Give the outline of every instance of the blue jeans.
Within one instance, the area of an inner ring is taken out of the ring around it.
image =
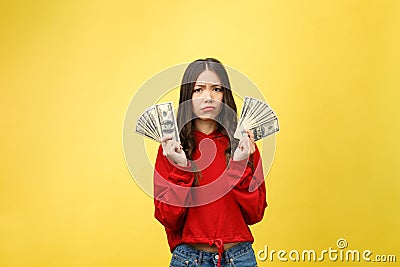
[[[218,252],[207,252],[198,250],[191,246],[186,244],[180,244],[174,249],[172,253],[172,257],[170,267],[186,267],[191,266],[212,267],[216,267],[218,262]],[[257,264],[253,248],[251,242],[242,242],[224,251],[222,255],[221,262],[221,267],[256,267]]]

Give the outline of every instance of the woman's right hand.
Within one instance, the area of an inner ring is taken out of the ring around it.
[[[246,130],[247,136],[243,137],[239,142],[238,146],[234,153],[233,159],[234,161],[238,161],[243,160],[247,158],[252,154],[254,153],[256,149],[255,145],[254,136],[252,132],[248,130]]]
[[[178,142],[174,140],[173,139],[172,135],[166,135],[161,139],[161,143],[163,148],[163,153],[168,159],[172,161],[176,164],[186,167],[187,165],[187,159],[182,147],[179,142]]]

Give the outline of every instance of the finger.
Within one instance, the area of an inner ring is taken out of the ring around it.
[[[239,140],[239,144],[242,144],[244,142],[246,141],[244,140],[248,139],[248,137],[247,135],[243,137]]]
[[[247,147],[246,143],[246,139],[244,137],[239,143],[238,148],[239,146],[240,151],[245,152],[246,152],[246,147]]]
[[[181,144],[179,144],[179,147],[178,151],[179,149],[178,153],[181,153],[183,150],[183,148]]]
[[[254,153],[255,151],[255,144],[254,135],[252,131],[246,130],[247,135],[248,133],[249,139],[249,153],[250,155]]]
[[[241,139],[238,144],[238,148],[241,150],[243,150],[243,143],[245,139]]]
[[[246,137],[242,139],[242,143],[244,146],[244,144],[248,145],[250,142],[249,138],[247,137]]]
[[[173,147],[175,152],[180,153],[181,147],[181,145],[180,144],[176,142]]]
[[[242,138],[241,140],[250,140],[250,136],[247,134],[245,134]]]
[[[170,141],[167,141],[164,147],[163,147],[165,155],[167,155],[171,154],[171,153],[173,149],[174,143],[171,139]]]
[[[250,147],[255,147],[255,143],[253,138],[252,137],[248,137],[250,138],[247,138],[247,141]]]
[[[167,151],[166,148],[167,150],[166,146],[163,145],[162,148],[163,152],[162,153],[165,157],[167,155]]]
[[[173,136],[171,134],[167,134],[163,136],[161,140],[161,142],[166,142],[170,140],[172,140]]]
[[[252,145],[250,148],[249,153],[250,155],[254,153],[255,151],[255,146]]]
[[[162,147],[164,157],[165,156],[167,156],[167,144],[163,144]]]
[[[256,147],[255,143],[250,140],[249,144],[252,149],[255,149],[255,145]]]
[[[246,130],[246,132],[248,135],[251,141],[254,143],[254,133],[252,131],[248,130]]]
[[[249,145],[249,139],[245,139],[245,140],[242,145],[245,151],[249,151],[250,146]]]

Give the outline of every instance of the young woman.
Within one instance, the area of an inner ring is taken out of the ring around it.
[[[180,132],[181,143],[177,142],[170,136],[165,136],[159,148],[155,165],[154,180],[154,192],[155,216],[165,228],[172,256],[170,267],[187,266],[234,266],[238,267],[257,266],[255,255],[252,246],[254,239],[248,226],[262,220],[267,203],[264,179],[259,151],[250,132],[240,140],[233,139],[233,135],[237,125],[236,105],[233,98],[227,72],[221,63],[216,59],[208,58],[191,62],[184,73],[181,87],[177,121]],[[251,189],[253,182],[256,186]]]

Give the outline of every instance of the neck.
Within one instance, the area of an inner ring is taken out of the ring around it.
[[[217,123],[213,120],[208,120],[196,119],[194,122],[194,128],[197,130],[206,134],[209,134],[217,129]]]

